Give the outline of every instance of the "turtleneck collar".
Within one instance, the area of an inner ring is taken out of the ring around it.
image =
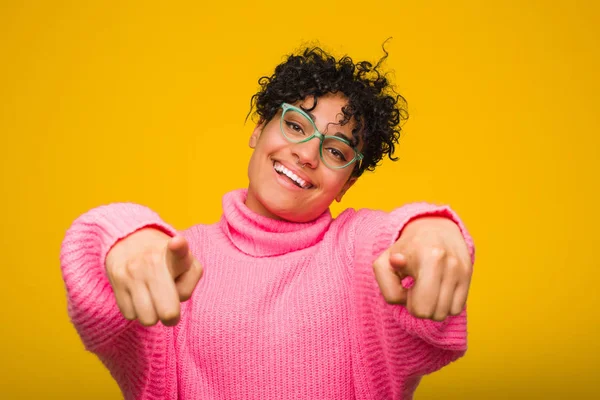
[[[223,230],[235,246],[241,251],[252,256],[261,257],[275,256],[310,247],[320,241],[330,225],[332,218],[329,209],[312,221],[304,223],[299,223],[272,219],[258,214],[250,210],[245,204],[248,189],[240,189],[227,193],[223,198],[223,215],[220,222]]]

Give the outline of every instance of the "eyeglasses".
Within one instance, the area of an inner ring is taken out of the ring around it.
[[[283,111],[280,121],[281,134],[290,142],[295,143],[304,143],[316,137],[320,140],[320,145],[319,150],[321,159],[326,166],[332,169],[341,169],[363,159],[363,155],[355,149],[353,145],[345,137],[325,135],[319,132],[313,120],[307,113],[300,109],[287,103],[283,103],[281,107]]]

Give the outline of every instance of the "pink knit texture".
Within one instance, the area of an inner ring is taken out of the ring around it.
[[[156,326],[148,328],[124,319],[119,312],[104,267],[105,255],[116,242],[142,227],[153,226],[173,235],[175,231],[148,208],[133,204],[113,204],[93,209],[76,219],[66,234],[61,250],[61,265],[67,291],[69,315],[86,348],[95,353],[110,371],[127,399],[411,399],[422,376],[437,370],[462,356],[466,350],[466,313],[438,322],[414,318],[403,306],[386,304],[371,271],[376,257],[393,243],[405,225],[416,217],[435,215],[451,218],[459,225],[473,257],[473,242],[460,220],[448,207],[419,203],[407,205],[388,213],[370,210],[347,210],[334,220],[328,210],[313,222],[301,224],[272,220],[255,214],[244,205],[246,190],[237,190],[224,196],[222,221],[211,225],[197,225],[181,232],[189,241],[193,253],[206,270],[191,299],[182,304],[182,321],[175,327]]]

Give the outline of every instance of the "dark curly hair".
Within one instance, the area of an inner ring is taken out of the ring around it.
[[[361,163],[356,165],[352,175],[359,177],[366,169],[372,172],[386,154],[393,162],[398,159],[392,155],[400,136],[401,122],[408,118],[405,99],[396,93],[385,75],[379,71],[380,64],[389,56],[384,43],[382,47],[385,54],[374,67],[369,61],[354,62],[350,57],[345,56],[337,60],[319,47],[306,48],[298,54],[290,54],[285,61],[276,67],[273,75],[261,77],[258,82],[261,88],[251,99],[251,108],[261,121],[270,121],[278,112],[282,103],[293,103],[311,96],[315,100],[312,109],[316,107],[319,97],[329,93],[341,93],[348,99],[348,103],[342,110],[344,117],[342,124],[346,123],[353,118],[356,123],[352,133],[356,141],[362,138],[363,144],[362,152],[364,157]]]

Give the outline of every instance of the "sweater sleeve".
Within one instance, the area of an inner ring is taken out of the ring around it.
[[[107,253],[118,241],[141,228],[153,226],[172,236],[175,234],[175,230],[163,222],[157,214],[144,206],[127,203],[115,203],[90,210],[75,220],[67,231],[61,246],[60,258],[62,273],[67,293],[68,313],[73,324],[87,349],[94,352],[100,347],[118,336],[132,324],[121,315],[105,270],[104,264]]]
[[[437,370],[460,357],[465,353],[467,345],[467,331],[466,310],[457,316],[451,316],[440,322],[418,318],[411,315],[404,306],[388,304],[384,299],[375,278],[372,266],[375,259],[395,242],[406,225],[413,220],[421,217],[434,216],[449,218],[457,224],[469,249],[471,258],[474,262],[474,248],[473,241],[459,217],[448,206],[438,206],[426,203],[414,203],[396,209],[389,213],[370,210],[361,210],[356,213],[350,240],[353,244],[354,264],[355,298],[363,339],[363,352],[373,355],[377,353],[386,361],[390,378],[400,375],[414,378],[412,382],[416,384],[419,377]],[[412,278],[406,278],[402,285],[407,286]],[[406,387],[393,390],[412,390]],[[374,382],[375,387],[384,382]],[[376,364],[370,368],[379,368]]]

